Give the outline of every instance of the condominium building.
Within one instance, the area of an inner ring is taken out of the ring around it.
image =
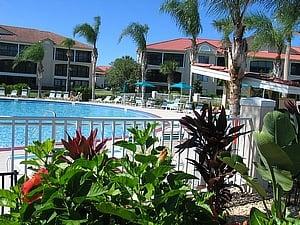
[[[61,43],[66,37],[51,32],[28,28],[0,25],[0,83],[12,84],[19,83],[26,83],[32,87],[36,87],[36,75],[37,65],[32,62],[28,62],[20,63],[17,67],[13,68],[13,64],[16,57],[26,47],[38,42],[42,42],[44,48],[45,54],[43,61],[44,70],[42,80],[42,86],[45,87],[59,89],[64,89],[66,84],[67,64],[67,57],[66,55],[67,49],[61,46]],[[74,47],[72,48],[71,67],[71,86],[89,86],[92,78],[91,71],[92,66],[91,61],[92,47],[90,46],[76,41]]]
[[[178,64],[178,68],[174,78],[174,82],[184,82],[189,83],[190,72],[191,68],[193,72],[193,79],[202,81],[203,94],[221,94],[223,89],[222,82],[214,76],[209,76],[207,71],[228,71],[225,66],[226,64],[221,40],[216,40],[197,38],[198,50],[197,61],[192,68],[190,64],[191,41],[187,38],[179,38],[177,39],[164,41],[147,45],[147,80],[159,86],[166,86],[167,78],[159,72],[160,65],[166,61],[175,60]],[[269,76],[273,69],[273,63],[277,54],[271,49],[264,49],[257,52],[249,52],[249,56],[247,60],[247,72],[263,76]],[[288,79],[292,81],[296,81],[300,80],[300,47],[292,47],[290,61],[289,75]],[[284,64],[284,53],[281,57],[282,65]],[[196,68],[206,68],[203,70]]]
[[[96,69],[96,86],[100,88],[104,88],[107,87],[108,83],[107,82],[107,77],[109,69],[111,69],[111,66],[97,66]]]

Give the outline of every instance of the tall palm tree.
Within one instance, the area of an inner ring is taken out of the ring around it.
[[[71,48],[73,48],[75,44],[75,41],[73,39],[69,38],[65,38],[61,43],[61,46],[66,47],[67,49],[66,55],[68,60],[67,66],[67,70],[66,85],[66,92],[69,92],[70,90],[70,79],[71,81],[70,74],[71,68],[70,66],[72,54],[72,52]]]
[[[173,82],[174,74],[176,71],[178,67],[178,63],[175,61],[167,61],[160,65],[160,73],[161,73],[166,76],[167,76],[168,90],[168,98],[170,97],[171,89],[171,83]]]
[[[87,42],[93,45],[92,58],[92,80],[91,84],[92,88],[92,100],[96,99],[95,98],[95,83],[96,69],[96,65],[98,57],[97,41],[99,36],[101,21],[101,20],[100,16],[96,16],[95,18],[94,16],[94,24],[91,25],[87,23],[76,25],[73,31],[73,35],[75,38],[76,34],[85,38]]]
[[[229,64],[230,86],[230,111],[233,116],[239,116],[240,112],[241,84],[245,74],[247,54],[248,52],[248,46],[246,38],[244,37],[245,33],[245,25],[244,21],[245,15],[249,7],[257,1],[254,0],[207,0],[206,3],[208,7],[209,12],[216,14],[218,16],[228,16],[233,24],[233,36],[232,45],[229,54]]]
[[[185,35],[190,37],[191,41],[191,46],[190,59],[191,65],[196,62],[198,50],[197,39],[202,30],[200,20],[199,5],[198,0],[166,0],[161,6],[160,11],[164,13],[169,14],[175,21],[178,27]],[[193,74],[190,68],[190,81],[189,83],[191,87],[193,84]],[[189,94],[189,100],[192,101],[192,88]]]
[[[143,25],[139,23],[135,22],[131,23],[124,29],[120,35],[119,40],[119,44],[123,38],[127,36],[128,37],[132,38],[135,43],[137,46],[137,51],[139,56],[139,60],[138,60],[141,64],[141,68],[142,82],[145,81],[145,78],[147,66],[146,46],[147,40],[147,36],[149,29],[148,25],[146,24]],[[144,97],[145,89],[146,88],[142,87],[142,101],[144,101]]]
[[[271,18],[262,13],[257,13],[249,16],[246,20],[247,28],[254,31],[254,38],[251,44],[250,50],[257,51],[263,47],[267,47],[275,50],[277,54],[274,62],[273,63],[273,75],[281,79],[282,70],[281,55],[284,49],[285,45],[285,40],[286,38],[284,29],[282,28],[282,24],[278,23],[274,18]]]
[[[44,48],[42,42],[39,42],[25,48],[17,57],[14,62],[13,67],[14,68],[19,64],[22,62],[31,61],[37,64],[37,78],[38,94],[38,98],[42,97],[41,96],[42,85],[41,80],[43,75],[44,69],[43,63],[42,62],[44,58],[44,53],[45,55]]]

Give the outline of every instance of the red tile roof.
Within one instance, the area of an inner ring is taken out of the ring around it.
[[[43,40],[48,39],[54,42],[54,44],[59,45],[66,37],[47,31],[43,31],[35,29],[29,28],[17,27],[4,25],[0,25],[0,40],[15,42],[28,43],[35,43]],[[92,49],[92,46],[85,44],[76,41],[74,47],[79,48]],[[6,35],[10,33],[12,34],[10,35]]]
[[[155,43],[147,45],[147,49],[150,50],[159,50],[174,51],[178,51],[182,52],[191,47],[191,40],[188,38],[180,38],[176,39],[165,41]],[[220,40],[215,40],[198,38],[197,40],[197,44],[207,43],[211,45],[216,48],[220,48],[221,46],[222,45]]]
[[[97,66],[96,69],[97,75],[106,75],[109,69],[111,69],[111,66]]]
[[[277,57],[277,53],[273,52],[264,51],[261,51],[257,52],[250,52],[249,51],[248,56],[257,58],[274,59]],[[300,61],[300,47],[292,47],[291,50],[290,60]],[[285,58],[285,54],[281,54],[281,59],[283,59]]]

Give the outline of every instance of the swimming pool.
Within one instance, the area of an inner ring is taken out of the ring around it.
[[[45,140],[49,138],[55,139],[57,142],[66,137],[66,132],[73,136],[77,126],[81,127],[83,134],[88,135],[91,129],[98,128],[98,137],[103,138],[121,137],[128,134],[127,128],[136,124],[126,122],[130,119],[122,119],[123,118],[141,118],[146,119],[155,117],[154,115],[130,109],[126,110],[122,108],[90,104],[75,103],[47,101],[25,100],[0,99],[0,148],[21,147],[32,143],[36,140]],[[78,118],[86,118],[82,124],[78,125]],[[118,118],[120,121],[120,117],[124,122],[116,123],[113,121]],[[46,119],[27,119],[30,117],[35,117],[44,118]],[[90,118],[97,118],[104,118],[103,120],[91,119]],[[60,120],[61,117],[67,117],[67,119]],[[14,120],[12,117],[18,117],[18,120]],[[53,131],[53,125],[55,128]]]

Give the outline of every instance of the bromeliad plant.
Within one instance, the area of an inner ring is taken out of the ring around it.
[[[144,131],[134,128],[130,130],[133,136],[132,141],[118,141],[115,146],[126,149],[129,154],[120,159],[110,158],[102,148],[97,148],[95,131],[91,133],[90,138],[84,138],[79,131],[74,139],[70,138],[64,144],[68,151],[54,149],[54,142],[49,140],[44,143],[38,143],[30,148],[32,153],[38,153],[37,164],[32,158],[31,164],[44,169],[25,182],[21,180],[19,185],[15,187],[10,191],[0,191],[0,204],[13,208],[12,214],[0,216],[0,224],[24,224],[39,225],[43,224],[56,225],[68,224],[105,225],[126,225],[141,224],[145,225],[190,224],[218,224],[212,217],[211,211],[207,203],[212,194],[192,191],[188,185],[187,180],[196,178],[194,176],[181,172],[176,172],[171,164],[171,158],[166,147],[154,147],[158,138],[152,137],[155,126],[149,124]],[[31,201],[24,200],[21,189],[26,193],[26,198]],[[43,159],[51,155],[51,162]],[[65,158],[73,157],[75,159],[66,161]]]
[[[195,152],[199,155],[198,160],[188,159],[195,167],[195,169],[199,172],[206,183],[208,191],[214,193],[214,195],[210,200],[210,206],[215,217],[217,217],[224,210],[224,206],[229,200],[230,202],[232,196],[229,189],[231,185],[229,184],[228,179],[234,175],[236,171],[231,167],[223,163],[218,157],[224,152],[232,152],[233,150],[232,144],[234,140],[245,133],[238,132],[244,127],[241,125],[234,127],[229,126],[226,116],[225,110],[222,106],[221,113],[217,115],[212,112],[212,106],[204,109],[201,114],[194,110],[195,119],[189,116],[184,117],[179,121],[185,128],[190,136],[190,138],[183,143],[177,146],[179,154],[181,153],[186,149],[191,148],[195,148]]]
[[[273,199],[271,211],[265,206],[266,213],[262,212],[255,208],[251,209],[250,218],[250,224],[274,225],[277,224],[299,224],[300,221],[295,219],[289,218],[286,209],[283,197],[287,193],[293,188],[293,179],[300,174],[300,145],[298,141],[298,136],[295,128],[295,124],[291,123],[291,115],[287,112],[272,111],[265,115],[263,127],[261,131],[255,133],[255,139],[258,147],[259,159],[255,164],[257,173],[265,180],[271,184],[273,193]],[[236,169],[241,175],[261,197],[264,200],[267,196],[267,192],[254,177],[253,178],[248,175],[248,169],[240,156],[233,154],[225,153],[220,156],[220,159],[231,167]]]

